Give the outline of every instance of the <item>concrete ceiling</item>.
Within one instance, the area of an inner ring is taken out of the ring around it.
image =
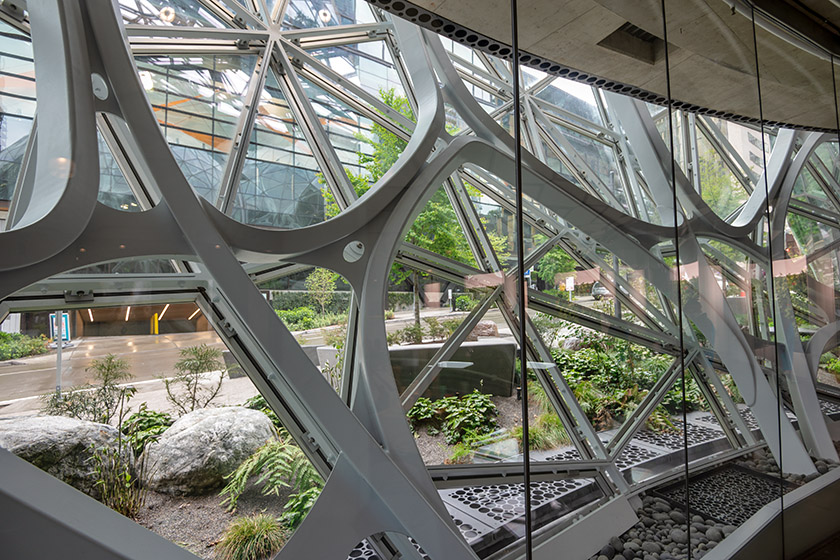
[[[519,0],[520,50],[545,60],[608,80],[620,82],[663,96],[667,95],[663,20],[660,0]],[[738,0],[739,11],[723,0],[665,0],[672,97],[687,104],[755,119],[760,117],[755,51],[748,4]],[[764,121],[827,129],[837,128],[831,66],[826,53],[821,57],[800,47],[757,24],[756,29],[758,64]],[[510,45],[510,5],[508,0],[416,0],[412,3],[372,0],[375,4],[432,28],[419,17],[406,6],[419,8],[466,29],[506,45]],[[840,9],[830,0],[754,1],[759,9],[831,52],[840,53]]]

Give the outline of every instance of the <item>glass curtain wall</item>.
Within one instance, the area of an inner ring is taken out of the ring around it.
[[[163,313],[219,333],[205,336],[264,393],[248,405],[270,415],[279,436],[235,465],[240,485],[206,506],[255,513],[264,505],[281,521],[280,558],[318,550],[330,558],[457,558],[501,559],[536,557],[694,559],[721,553],[760,509],[778,503],[783,514],[748,554],[792,560],[804,551],[784,516],[796,503],[787,496],[838,465],[831,427],[840,415],[840,356],[836,313],[840,286],[840,152],[836,60],[817,48],[796,48],[770,19],[745,4],[664,2],[614,6],[605,17],[616,24],[610,51],[644,87],[619,84],[533,55],[551,42],[533,29],[563,21],[559,13],[535,16],[535,2],[499,4],[496,44],[398,1],[121,1],[130,56],[153,117],[192,206],[182,206],[134,141],[128,116],[103,112],[96,115],[100,203],[134,225],[147,215],[185,207],[219,239],[203,255],[173,234],[172,249],[127,256],[82,248],[79,265],[49,273],[45,287],[70,281],[98,296],[107,285],[110,308],[66,300],[89,331],[115,332],[105,318],[134,319],[145,337],[144,293],[162,293],[151,331]],[[27,27],[0,23],[0,209],[19,200],[26,183],[22,167],[36,119],[35,62]],[[241,273],[240,288],[264,293],[239,308],[220,286]],[[35,284],[13,295],[18,308],[48,295]],[[177,543],[148,507],[136,519]],[[202,552],[227,526],[209,538],[190,534],[189,545]],[[281,469],[263,497],[253,488],[268,480],[268,464]],[[112,236],[120,249],[133,250],[132,237],[121,230]],[[212,255],[230,249],[229,269],[222,274]],[[264,330],[282,352],[249,339]],[[318,399],[306,402],[293,388],[311,389]]]

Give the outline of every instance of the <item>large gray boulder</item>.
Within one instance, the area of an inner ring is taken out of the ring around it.
[[[224,476],[229,474],[261,446],[275,436],[274,426],[263,412],[240,407],[200,409],[184,415],[162,434],[159,440],[148,445],[142,457],[145,462],[148,486],[158,491],[171,494],[199,494],[222,486]]]
[[[41,416],[35,417],[0,419],[0,446],[40,468],[55,477],[96,498],[100,495],[96,484],[97,478],[92,460],[94,449],[102,449],[111,448],[115,454],[119,449],[119,435],[117,429],[108,425],[59,416]],[[133,469],[133,455],[129,446],[124,440],[121,451],[125,461],[129,461],[129,466]]]

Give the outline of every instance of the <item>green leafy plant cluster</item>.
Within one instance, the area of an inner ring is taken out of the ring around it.
[[[158,439],[174,421],[169,414],[148,409],[147,403],[143,402],[138,411],[129,415],[127,419],[121,423],[120,430],[133,449],[136,456],[140,456],[146,445]]]
[[[302,522],[323,487],[323,480],[309,461],[285,430],[281,430],[279,438],[267,443],[260,448],[227,477],[227,484],[220,493],[224,498],[221,504],[227,504],[229,510],[235,510],[239,498],[246,488],[249,480],[253,477],[257,477],[255,483],[262,486],[262,493],[278,495],[283,488],[292,488],[292,493],[287,500],[281,520],[290,528],[295,528]]]
[[[138,461],[136,465],[132,464],[130,453],[123,451],[122,442],[120,437],[119,445],[115,447],[107,446],[98,447],[92,445],[90,463],[91,469],[96,479],[96,486],[99,492],[98,501],[115,511],[129,518],[135,518],[144,504],[149,490],[143,483],[145,476],[145,460]]]
[[[275,290],[272,295],[272,306],[276,311],[281,310],[289,310],[301,307],[311,307],[313,300],[308,290]],[[326,307],[326,312],[336,314],[345,313],[349,307],[351,291],[347,290],[337,290],[331,293],[331,298],[329,303]]]
[[[831,358],[822,366],[837,379],[840,381],[840,358]]]
[[[48,352],[47,339],[43,337],[32,337],[18,333],[12,333],[0,332],[0,361],[21,358],[34,355],[43,354]]]
[[[297,331],[306,330],[331,326],[346,322],[347,318],[347,313],[318,313],[310,307],[306,306],[303,306],[292,309],[286,310],[275,310],[278,316],[290,331]]]
[[[232,522],[217,545],[215,555],[219,560],[264,560],[272,557],[281,549],[288,537],[288,531],[278,519],[266,514],[257,514],[238,518]]]
[[[455,307],[456,311],[471,311],[479,302],[472,296],[468,294],[462,294],[455,297]]]
[[[607,429],[620,423],[639,405],[660,376],[668,369],[672,358],[655,354],[646,349],[622,340],[590,333],[578,332],[581,341],[580,348],[575,351],[553,350],[554,360],[570,384],[578,401],[592,423],[599,429]],[[648,419],[648,428],[657,430],[672,429],[670,415],[682,411],[682,386],[677,382],[666,394],[662,402]],[[702,409],[706,405],[703,396],[693,378],[687,377],[686,382],[686,403],[689,411]]]
[[[402,329],[386,334],[388,345],[393,345],[401,343],[412,344],[421,344],[428,338],[430,342],[439,342],[444,340],[451,336],[463,321],[463,317],[440,320],[435,317],[430,317],[423,319],[426,323],[425,329],[422,324],[411,324]]]
[[[126,403],[136,392],[135,387],[123,386],[119,384],[133,377],[129,370],[128,362],[111,353],[100,359],[94,359],[85,371],[93,373],[94,384],[87,384],[61,394],[57,392],[42,396],[41,412],[50,415],[66,416],[79,419],[109,424],[116,418],[119,424],[123,420],[119,416],[127,410]]]
[[[474,390],[473,392],[462,396],[448,396],[433,402],[429,399],[424,397],[419,398],[413,407],[408,411],[407,416],[414,431],[425,425],[432,434],[443,431],[447,444],[455,444],[472,439],[492,432],[497,426],[496,418],[497,410],[489,395]]]

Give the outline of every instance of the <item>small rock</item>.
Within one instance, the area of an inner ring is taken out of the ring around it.
[[[613,546],[607,543],[600,551],[600,557],[606,558],[608,560],[612,560],[614,557],[616,552]]]
[[[815,466],[820,474],[824,474],[828,472],[828,468],[827,464],[823,461],[819,460],[821,461],[816,461]]]
[[[645,542],[642,546],[643,550],[650,553],[660,553],[662,549],[659,544],[652,542]]]
[[[583,341],[578,337],[571,336],[565,339],[563,343],[563,349],[568,350],[575,351],[579,349]]]
[[[609,544],[615,551],[619,551],[623,550],[623,543],[618,537],[614,536],[609,539]]]
[[[684,544],[688,542],[688,534],[684,531],[680,529],[673,529],[669,535],[670,540],[676,543]]]
[[[670,518],[675,522],[677,523],[684,524],[686,520],[685,516],[682,512],[675,510],[674,510],[669,513]]]
[[[487,320],[485,321],[479,321],[474,328],[466,340],[478,340],[478,337],[499,337],[498,325],[493,321]]]
[[[724,536],[722,531],[718,528],[712,527],[707,530],[705,534],[707,538],[711,541],[717,542],[723,540]]]

